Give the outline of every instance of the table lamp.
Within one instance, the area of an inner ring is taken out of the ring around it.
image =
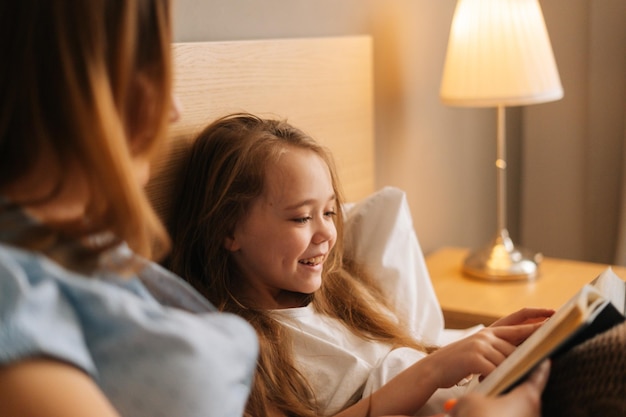
[[[537,277],[541,255],[515,245],[509,235],[506,222],[506,176],[505,107],[526,105],[557,100],[563,97],[563,91],[541,9],[537,0],[458,0],[451,27],[440,92],[441,101],[446,105],[474,107],[497,107],[496,171],[497,221],[497,232],[493,240],[486,246],[470,253],[463,263],[463,271],[473,277],[497,281],[533,279]]]

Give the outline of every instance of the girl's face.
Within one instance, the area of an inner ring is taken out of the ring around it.
[[[275,165],[268,167],[266,171],[266,189],[251,205],[248,216],[240,221],[231,237],[226,238],[225,246],[232,254],[244,276],[244,297],[255,300],[260,308],[274,309],[300,306],[301,294],[310,294],[320,289],[323,265],[336,241],[337,234],[334,219],[337,210],[334,191],[328,166],[317,154],[310,150],[288,147]]]

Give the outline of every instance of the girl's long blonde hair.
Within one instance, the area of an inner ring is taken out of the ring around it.
[[[111,232],[142,255],[151,256],[153,247],[162,253],[170,246],[167,234],[151,207],[142,188],[135,179],[133,157],[151,158],[162,142],[166,131],[171,100],[171,37],[169,0],[22,0],[0,2],[0,54],[4,61],[0,68],[0,96],[3,100],[0,115],[0,192],[29,174],[41,158],[50,158],[59,169],[50,173],[57,186],[43,201],[55,198],[57,192],[66,181],[72,181],[64,167],[77,164],[86,175],[91,196],[84,221],[79,224],[48,225],[55,233],[79,236],[101,232]],[[40,201],[16,201],[23,206],[39,205]],[[150,135],[139,135],[148,130]]]
[[[290,340],[282,325],[261,309],[256,308],[238,297],[238,291],[241,275],[224,244],[225,238],[231,235],[237,223],[245,216],[252,201],[264,191],[266,167],[274,162],[284,147],[289,146],[311,150],[320,156],[328,165],[337,199],[337,206],[341,206],[343,198],[333,161],[329,153],[305,133],[283,121],[262,119],[248,114],[235,114],[216,121],[206,128],[195,140],[180,180],[170,223],[173,247],[168,266],[187,280],[221,310],[235,313],[247,319],[256,329],[260,342],[260,355],[254,385],[247,409],[249,416],[266,416],[277,410],[285,416],[320,416],[314,393],[295,365]],[[387,305],[380,291],[367,274],[352,260],[343,258],[343,218],[339,209],[336,218],[337,242],[325,264],[321,288],[309,297],[316,311],[341,320],[347,327],[364,339],[384,342],[394,346],[409,346],[423,350],[427,349],[412,338],[390,315],[391,308]]]

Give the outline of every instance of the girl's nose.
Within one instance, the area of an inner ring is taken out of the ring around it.
[[[316,231],[313,239],[314,243],[319,244],[325,242],[329,240],[334,240],[336,237],[336,227],[333,220],[325,218],[320,221]]]

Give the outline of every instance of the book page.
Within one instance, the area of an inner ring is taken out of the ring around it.
[[[601,292],[604,297],[609,299],[619,311],[623,314],[625,313],[626,299],[625,293],[626,291],[626,283],[614,273],[611,267],[609,267],[596,278],[590,283],[597,288]]]

